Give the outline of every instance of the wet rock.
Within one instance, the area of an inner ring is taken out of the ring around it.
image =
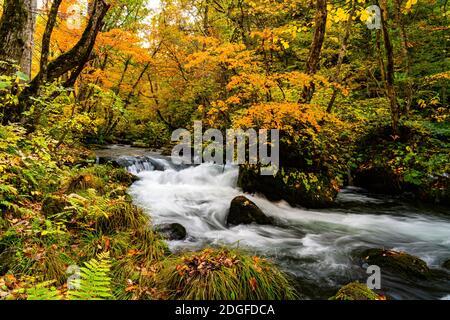
[[[366,286],[368,285],[357,282],[352,282],[342,287],[333,297],[329,298],[329,300],[386,300],[385,296],[379,295]]]
[[[425,279],[431,277],[431,272],[426,263],[426,262],[417,257],[410,255],[406,253],[378,248],[372,248],[374,249],[369,249],[362,252],[361,256],[364,262],[370,265],[376,265],[383,269],[394,273],[405,278],[418,278]]]
[[[138,140],[139,141],[134,141],[132,144],[133,147],[144,148],[148,148],[148,144],[142,141]]]
[[[116,158],[111,156],[98,156],[97,159],[97,163],[100,164],[108,164],[114,167],[119,168],[123,166],[118,162]]]
[[[119,168],[111,171],[110,176],[110,177],[112,181],[121,183],[125,184],[129,186],[130,185],[134,182],[140,179],[139,178],[139,177],[127,171],[123,168]]]
[[[238,180],[238,184],[244,192],[251,193],[260,193],[266,196],[268,200],[275,201],[284,200],[288,202],[293,206],[298,205],[309,208],[324,208],[332,206],[339,190],[337,182],[323,174],[314,174],[314,178],[311,179],[309,173],[296,168],[283,167],[275,176],[271,175],[261,175],[256,168],[240,166]]]
[[[450,270],[450,259],[449,259],[445,261],[442,266],[444,268]]]
[[[185,227],[178,223],[168,223],[166,224],[162,224],[155,226],[155,230],[162,235],[165,239],[170,240],[182,240],[186,238],[187,233]]]
[[[227,217],[227,224],[231,225],[248,224],[252,223],[263,224],[270,224],[273,222],[272,219],[266,216],[258,206],[244,196],[236,196],[231,202],[229,213]]]
[[[50,216],[64,211],[65,207],[69,205],[67,201],[64,196],[54,195],[47,195],[44,199],[42,204],[41,211],[45,216]]]

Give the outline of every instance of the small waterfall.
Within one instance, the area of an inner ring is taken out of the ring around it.
[[[126,156],[121,156],[114,160],[118,164],[126,168],[130,173],[137,174],[142,171],[151,171],[156,170],[163,171],[167,169],[174,168],[174,166],[169,159],[160,159],[148,156],[140,156],[136,157]]]

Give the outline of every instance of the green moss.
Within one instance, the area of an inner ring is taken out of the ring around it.
[[[81,172],[71,177],[67,183],[66,189],[66,193],[75,193],[80,191],[84,191],[88,189],[94,189],[102,193],[104,192],[104,183],[101,179],[94,175],[86,172]]]
[[[430,270],[424,261],[416,257],[403,252],[375,248],[373,249],[369,249],[362,252],[361,256],[364,261],[371,265],[376,265],[383,269],[396,273],[396,274],[405,278],[428,278],[430,275]]]
[[[365,131],[365,135],[360,138],[357,154],[357,169],[353,172],[355,185],[363,187],[373,192],[399,194],[406,192],[414,194],[419,200],[435,203],[450,204],[450,179],[448,175],[450,168],[450,163],[449,159],[450,149],[448,130],[443,129],[432,122],[411,116],[409,120],[401,122],[398,135],[393,135],[390,124],[384,121],[376,121]]]
[[[42,205],[41,212],[46,216],[51,216],[60,213],[64,211],[66,206],[70,205],[69,204],[63,195],[50,194],[45,197],[42,203]]]
[[[292,205],[299,205],[311,208],[319,208],[331,206],[339,190],[339,184],[337,180],[321,173],[310,172],[294,168],[283,167],[277,172],[275,176],[269,175],[261,175],[255,166],[241,166],[239,170],[238,185],[246,192],[252,193],[257,192],[264,194],[269,200],[277,201],[282,199],[287,201]]]
[[[381,296],[369,289],[366,284],[364,284],[357,282],[352,282],[342,287],[333,297],[329,298],[329,300],[384,300],[383,296]]]

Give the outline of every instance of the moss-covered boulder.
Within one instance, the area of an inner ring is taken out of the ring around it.
[[[88,172],[81,172],[72,176],[68,181],[65,189],[66,193],[70,194],[71,193],[75,193],[89,189],[94,189],[101,193],[104,193],[105,184],[103,180],[96,175],[92,173]]]
[[[65,196],[63,195],[54,194],[50,194],[45,197],[42,203],[41,212],[46,216],[50,216],[64,211],[66,206],[70,205],[69,204]]]
[[[379,266],[382,270],[386,270],[394,273],[404,278],[413,278],[425,279],[431,277],[431,272],[425,261],[424,261],[419,258],[403,252],[378,248],[372,248],[374,249],[369,249],[362,252],[361,257],[366,264]]]
[[[253,202],[244,196],[237,196],[232,200],[227,218],[227,224],[230,225],[248,224],[252,223],[263,224],[272,224],[272,219],[266,216],[258,206]]]
[[[340,288],[338,292],[333,296],[328,299],[331,300],[386,300],[385,297],[376,293],[366,286],[368,285],[357,282],[352,282]]]
[[[450,205],[450,174],[449,148],[450,130],[434,122],[426,122],[408,121],[400,125],[398,134],[394,134],[390,124],[383,122],[375,122],[361,138],[357,144],[357,163],[352,173],[355,185],[366,189],[372,192],[388,194],[409,194],[422,201]]]
[[[334,179],[329,178],[326,174],[307,172],[294,168],[283,167],[277,172],[275,176],[269,175],[261,175],[258,169],[252,166],[241,166],[239,170],[238,185],[242,188],[244,192],[253,193],[260,193],[266,196],[269,200],[274,201],[284,200],[288,202],[292,205],[298,205],[310,208],[323,208],[332,205],[339,190],[339,183]]]
[[[135,175],[134,175],[126,170],[125,168],[114,168],[110,173],[109,178],[114,182],[124,184],[128,186],[140,179]]]

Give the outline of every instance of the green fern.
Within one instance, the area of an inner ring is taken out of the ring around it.
[[[88,262],[85,263],[85,267],[81,268],[80,288],[76,290],[71,290],[67,293],[70,300],[95,300],[112,299],[113,297],[111,289],[111,278],[107,275],[110,271],[111,267],[109,252],[105,252],[97,255],[98,259],[92,259]]]
[[[27,296],[27,300],[60,300],[63,298],[59,291],[53,286],[49,286],[55,282],[54,280],[51,281],[46,281],[36,285],[35,287],[26,290]]]
[[[94,300],[113,299],[114,297],[111,290],[111,279],[108,275],[111,267],[109,252],[105,252],[97,255],[97,259],[92,259],[88,262],[85,262],[85,267],[80,269],[81,277],[78,290],[68,290],[66,298],[70,300]],[[38,284],[32,288],[26,289],[27,300],[60,300],[64,299],[59,290],[54,287],[49,287],[55,280],[50,281],[46,281]]]

